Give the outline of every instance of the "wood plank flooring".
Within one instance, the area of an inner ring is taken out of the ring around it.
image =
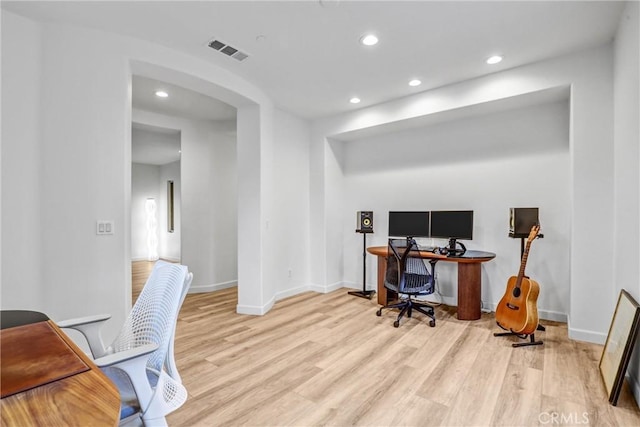
[[[547,330],[538,334],[544,345],[525,348],[510,347],[517,338],[492,336],[498,331],[492,314],[483,314],[479,321],[460,321],[455,318],[455,308],[444,306],[436,308],[437,324],[433,329],[419,313],[394,329],[395,312],[385,311],[381,317],[375,316],[376,302],[348,295],[344,288],[328,294],[305,293],[277,302],[272,310],[264,316],[236,315],[237,289],[231,288],[217,292],[187,295],[179,317],[176,341],[176,360],[189,397],[184,406],[167,417],[171,426],[347,426],[528,426],[549,425],[640,426],[640,411],[626,383],[617,407],[610,406],[597,366],[603,346],[568,340],[566,323],[544,322]],[[134,277],[141,267],[134,264]]]

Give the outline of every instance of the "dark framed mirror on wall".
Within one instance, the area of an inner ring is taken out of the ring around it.
[[[174,232],[174,180],[168,180],[167,183],[167,230],[170,234]]]

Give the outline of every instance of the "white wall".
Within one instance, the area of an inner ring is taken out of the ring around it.
[[[169,81],[220,99],[242,110],[257,105],[271,107],[271,101],[261,90],[237,76],[210,63],[152,43],[102,32],[55,24],[33,24],[12,13],[2,11],[3,72],[2,122],[18,124],[13,130],[3,131],[3,184],[23,182],[38,202],[29,201],[27,214],[20,204],[8,204],[3,187],[3,229],[10,218],[12,228],[28,230],[22,237],[30,249],[41,248],[41,258],[26,257],[17,250],[5,250],[21,247],[16,235],[3,235],[2,266],[13,266],[3,274],[2,295],[16,308],[32,307],[39,297],[40,308],[55,320],[104,312],[113,313],[112,320],[104,331],[107,342],[116,333],[131,305],[131,230],[131,73],[134,66],[146,76]],[[243,285],[250,289],[239,298],[258,296],[258,306],[272,296],[261,295],[260,282],[248,281]],[[97,219],[114,221],[115,233],[110,236],[97,236],[95,231]],[[246,142],[253,147],[260,146],[263,128]],[[248,195],[261,199],[260,188],[248,187]],[[248,257],[255,254],[252,247],[240,248],[241,255]],[[263,222],[263,211],[260,205],[252,214]],[[224,248],[219,248],[218,266],[225,257]],[[197,233],[190,236],[183,227],[183,238],[201,238]],[[259,240],[263,229],[258,229],[255,235]],[[273,252],[274,248],[264,247],[265,251]],[[169,74],[175,79],[164,79]]]
[[[239,178],[237,184],[238,198],[237,203],[239,224],[244,224],[237,229],[238,251],[238,283],[255,283],[255,288],[250,289],[239,286],[237,312],[249,314],[263,314],[273,303],[273,297],[267,299],[264,290],[263,278],[267,275],[264,273],[263,242],[268,230],[269,218],[263,211],[262,197],[254,197],[253,189],[258,188],[261,196],[264,191],[261,177],[262,171],[261,153],[262,145],[256,147],[250,142],[261,134],[261,123],[262,115],[259,107],[255,106],[238,111],[237,122],[244,122],[250,125],[238,128],[237,141],[237,153],[238,163],[243,166],[238,170]]]
[[[1,192],[2,198],[2,230],[1,251],[3,258],[0,283],[2,287],[1,309],[24,309],[43,310],[45,286],[39,266],[43,259],[40,213],[42,209],[51,209],[41,201],[42,175],[40,170],[42,163],[39,123],[42,117],[38,102],[41,95],[41,60],[42,48],[40,29],[30,21],[18,17],[12,18],[2,13],[2,31],[14,33],[15,39],[1,38],[2,64],[2,135],[1,140],[2,162],[1,166],[2,172]],[[13,262],[3,262],[9,258]]]
[[[309,255],[307,249],[310,245],[309,224],[309,172],[308,165],[310,138],[308,122],[276,109],[275,116],[274,154],[278,166],[273,170],[276,194],[272,201],[273,206],[270,227],[271,234],[279,241],[279,249],[273,259],[271,280],[275,285],[277,300],[309,289]]]
[[[484,250],[496,253],[496,258],[482,267],[482,298],[484,307],[493,310],[504,293],[508,277],[517,275],[520,265],[520,239],[508,238],[509,207],[539,207],[544,238],[533,243],[526,271],[542,286],[538,307],[542,318],[567,321],[570,276],[568,266],[570,252],[569,109],[567,100],[446,122],[431,126],[357,140],[344,143],[342,159],[345,189],[341,212],[343,222],[344,278],[353,287],[362,288],[362,236],[355,233],[355,212],[359,210],[374,210],[374,234],[367,236],[369,246],[387,244],[388,210],[446,210],[469,209],[474,211],[474,239],[463,242],[468,249]],[[457,305],[457,267],[455,263],[440,262],[436,266],[440,291],[448,305]],[[367,262],[367,281],[371,290],[376,288],[376,258],[369,255]],[[421,244],[443,246],[448,243],[441,239],[417,239]]]
[[[133,119],[136,123],[178,130],[181,136],[181,157],[178,183],[180,188],[181,254],[181,262],[189,267],[194,274],[191,292],[201,292],[224,288],[236,284],[238,278],[237,263],[238,244],[236,239],[237,227],[237,178],[238,174],[236,152],[235,121],[219,122],[196,120],[168,116],[141,110],[133,110]],[[166,178],[170,170],[159,171],[160,192],[166,200]],[[166,213],[159,218],[160,228],[166,231]],[[163,204],[159,211],[164,212],[167,204]]]
[[[638,2],[629,2],[622,15],[614,46],[614,137],[615,159],[615,234],[614,253],[615,265],[613,281],[615,285],[612,290],[616,299],[621,289],[626,290],[640,303],[640,225],[640,77],[640,6]],[[640,340],[638,340],[630,364],[629,371],[636,400],[640,403]],[[612,317],[614,307],[609,307],[608,314]]]
[[[39,25],[2,11],[2,297],[2,307],[39,307],[55,319],[107,311],[113,313],[116,329],[130,305],[130,159],[130,64],[172,75],[186,73],[192,86],[238,107],[238,153],[239,235],[245,238],[237,250],[247,269],[240,268],[238,276],[248,287],[239,292],[239,306],[267,310],[280,284],[263,282],[281,273],[274,258],[281,248],[275,235],[267,236],[270,214],[275,218],[277,204],[266,206],[280,194],[277,157],[281,121],[262,91],[229,72],[189,56],[153,44],[100,32],[55,25]],[[339,148],[330,146],[330,138],[344,133],[460,109],[562,86],[571,86],[569,170],[571,230],[569,328],[571,337],[603,342],[615,301],[614,249],[621,239],[616,230],[630,221],[619,206],[615,229],[607,206],[617,206],[626,197],[637,198],[638,190],[622,175],[614,174],[614,163],[637,159],[637,100],[625,93],[637,93],[637,4],[628,5],[629,24],[622,23],[615,46],[615,75],[613,49],[609,46],[520,67],[364,109],[313,122],[309,161],[309,231],[313,244],[303,248],[310,252],[310,282],[319,289],[329,289],[345,280],[343,244],[345,237],[345,221],[353,221],[353,211],[346,220],[340,212],[344,189]],[[95,219],[114,219],[117,233],[110,237],[95,236]],[[295,139],[305,140],[303,123],[292,119],[300,129]],[[597,251],[593,251],[593,226],[598,223]],[[298,200],[292,205],[304,212]]]
[[[354,133],[441,115],[451,115],[468,109],[475,111],[492,102],[504,102],[570,86],[569,139],[569,163],[568,168],[569,196],[570,252],[568,265],[570,281],[568,300],[568,317],[570,338],[604,343],[609,323],[608,309],[613,307],[613,227],[610,210],[593,208],[613,205],[613,46],[607,45],[585,51],[512,69],[336,116],[314,122],[312,128],[313,147],[312,172],[322,175],[312,180],[312,224],[320,224],[316,234],[327,236],[322,247],[312,247],[312,255],[320,264],[313,271],[312,281],[321,280],[321,285],[331,286],[335,271],[343,272],[344,256],[335,241],[344,242],[345,221],[353,221],[353,211],[346,217],[335,218],[335,209],[344,200],[341,170],[331,140],[344,138]],[[594,251],[594,224],[598,224],[597,251]],[[520,202],[513,200],[504,209],[512,205],[529,204],[529,200]],[[563,252],[563,248],[551,246],[547,252]],[[496,224],[504,224],[502,208]],[[537,245],[551,245],[551,240],[540,240]],[[550,301],[545,301],[550,311],[557,309]],[[560,235],[554,230],[549,230],[550,238]],[[352,211],[369,208],[363,206],[353,207]],[[604,310],[592,310],[596,304]],[[493,261],[482,268],[491,268]],[[485,299],[494,295],[482,294]]]
[[[40,266],[45,283],[46,313],[54,320],[105,312],[112,313],[115,319],[105,329],[107,339],[116,332],[131,304],[130,239],[129,235],[131,162],[130,157],[129,85],[128,60],[102,40],[79,36],[74,30],[43,26],[42,97],[39,101],[42,114],[40,124],[43,186],[40,193],[43,206],[47,207],[40,218],[43,231],[39,237],[45,255]],[[97,236],[95,231],[97,219],[114,221],[114,235]]]

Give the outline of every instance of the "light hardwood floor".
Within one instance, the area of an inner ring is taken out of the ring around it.
[[[437,307],[437,326],[430,328],[426,319],[418,313],[398,328],[393,328],[394,312],[387,312],[377,318],[375,302],[351,296],[343,289],[328,294],[306,293],[280,301],[264,316],[236,315],[236,288],[217,292],[188,295],[180,313],[176,341],[176,360],[190,397],[183,407],[168,416],[169,424],[177,426],[283,426],[352,425],[375,426],[528,426],[539,425],[640,426],[640,412],[626,383],[617,407],[610,406],[597,368],[602,346],[568,340],[566,323],[544,322],[547,330],[538,334],[544,346],[514,348],[509,345],[517,339],[492,336],[498,330],[492,314],[484,314],[479,321],[460,321],[455,318],[455,307]]]

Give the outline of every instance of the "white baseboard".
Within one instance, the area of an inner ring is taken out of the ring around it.
[[[237,305],[236,308],[237,313],[241,314],[258,315],[263,315],[270,311],[271,309],[277,301],[306,292],[310,290],[310,286],[298,286],[300,287],[293,288],[286,290],[278,292],[272,299],[263,306]]]
[[[567,323],[567,314],[555,311],[546,310],[538,308],[538,313],[539,319]],[[491,304],[484,302],[482,304],[482,310],[485,311],[495,312],[498,304]]]
[[[203,293],[215,291],[229,288],[237,286],[237,281],[229,281],[221,283],[208,285],[192,285],[188,292],[189,294],[196,293]]]
[[[164,257],[163,257],[158,258],[168,262],[176,263],[180,263],[181,261],[182,260],[178,258]],[[146,257],[132,257],[131,260],[132,262],[143,261],[148,261],[148,258]]]
[[[262,306],[258,306],[242,305],[238,304],[236,307],[236,312],[239,314],[256,315],[260,316],[266,314],[272,308],[275,303],[275,295],[269,302]]]
[[[293,296],[297,295],[301,293],[306,292],[310,290],[310,286],[306,285],[307,286],[301,286],[294,288],[278,292],[275,296],[275,301],[277,301]]]
[[[567,321],[568,329],[568,334],[569,338],[574,340],[587,342],[599,344],[603,345],[606,342],[607,334],[587,330],[579,329],[572,327],[571,324],[570,317]]]
[[[332,284],[324,286],[318,285],[304,285],[278,292],[272,299],[263,306],[237,305],[236,308],[236,312],[240,314],[257,315],[264,315],[272,308],[277,301],[300,294],[305,292],[312,291],[322,293],[328,293],[343,287],[341,282],[337,282]]]
[[[457,307],[458,303],[457,298],[450,296],[445,296],[434,293],[426,296],[418,297],[419,300],[435,304],[443,304],[448,306]],[[552,311],[539,309],[538,314],[540,319],[560,322],[565,323],[567,322],[567,315],[563,313]],[[488,304],[483,301],[482,312],[495,312],[497,304]]]
[[[300,286],[282,291],[278,292],[265,304],[261,306],[237,305],[236,310],[238,314],[260,315],[264,315],[274,306],[275,302],[304,292],[311,291],[322,293],[329,293],[341,288],[347,288],[357,290],[362,289],[361,285],[354,282],[336,282],[326,285],[310,284],[306,286]],[[606,338],[606,334],[571,327],[570,320],[566,314],[554,311],[546,310],[539,310],[539,315],[540,319],[568,323],[568,334],[570,339],[600,344],[604,344]],[[237,285],[236,281],[227,282],[212,285],[196,286],[191,288],[189,293],[209,292],[217,290],[229,288]],[[436,304],[441,303],[451,306],[457,306],[457,299],[449,296],[440,296],[433,294],[423,299]],[[636,400],[640,401],[640,383],[634,379],[630,378],[630,382]],[[495,313],[496,304],[484,304],[483,310],[490,310]],[[372,285],[367,285],[367,289],[372,290],[377,288]]]
[[[343,283],[341,287],[355,290],[360,291],[362,291],[362,283],[351,282],[349,281],[340,282]],[[367,290],[377,291],[377,284],[367,284],[365,287],[366,291]],[[334,288],[336,289],[331,289],[334,290],[339,288]]]
[[[557,321],[555,322],[567,323],[568,318],[567,314],[554,311],[544,310],[540,310],[539,308],[538,312],[539,316],[540,319],[544,320]]]
[[[343,282],[337,282],[328,285],[324,285],[310,284],[308,290],[321,293],[327,293],[332,292],[343,287],[344,287]]]

